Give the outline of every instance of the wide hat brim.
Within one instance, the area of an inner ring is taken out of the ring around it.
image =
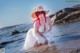
[[[37,18],[35,14],[35,12],[36,12],[38,11],[34,11],[31,15],[33,19]],[[37,10],[40,11],[45,11],[46,15],[49,11],[45,10]]]

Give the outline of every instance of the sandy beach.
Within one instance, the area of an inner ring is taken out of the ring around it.
[[[34,47],[28,50],[29,51],[25,53],[79,53],[80,51],[80,39],[78,40],[74,40],[61,43],[52,43],[49,45],[43,45],[38,47]]]

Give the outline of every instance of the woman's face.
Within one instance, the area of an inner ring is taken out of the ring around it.
[[[39,17],[41,21],[44,21],[44,15],[42,14],[40,14]]]

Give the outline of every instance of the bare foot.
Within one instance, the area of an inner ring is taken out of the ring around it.
[[[37,40],[34,46],[35,47],[41,46],[42,44],[43,43],[39,43]]]

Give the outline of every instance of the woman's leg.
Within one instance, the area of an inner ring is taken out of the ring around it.
[[[35,38],[39,45],[40,44],[45,44],[45,38],[38,34],[39,33],[33,32],[33,34]]]
[[[43,39],[42,41],[44,41],[44,43],[41,42],[41,40],[38,40],[36,41],[35,46],[39,46],[44,44],[48,44],[48,41],[47,38],[45,36],[41,36],[39,35],[40,37],[37,38]],[[41,37],[41,38],[40,37]]]
[[[28,49],[34,46],[36,41],[36,40],[33,35],[33,31],[32,33],[33,29],[32,27],[30,30],[29,28],[29,30],[26,35],[27,35],[25,39],[24,45],[23,48],[27,50]]]
[[[45,44],[48,44],[48,41],[46,37],[45,36],[41,36],[45,38]]]
[[[48,41],[45,37],[45,44],[48,44]]]
[[[45,39],[45,43],[43,44],[48,44],[48,42],[47,38],[43,35],[42,37]]]

